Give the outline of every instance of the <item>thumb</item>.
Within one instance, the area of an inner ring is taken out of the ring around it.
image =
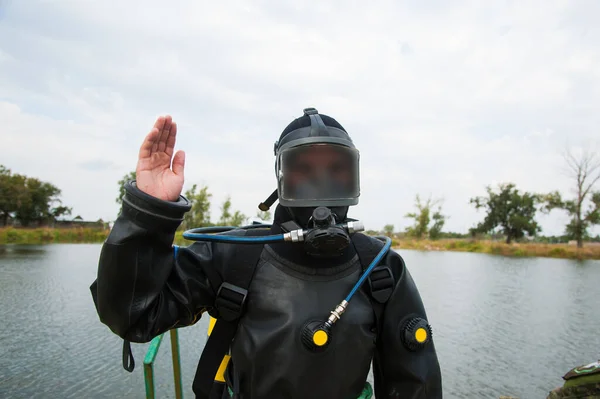
[[[172,166],[173,173],[179,176],[183,177],[184,173],[185,157],[185,152],[180,150],[181,151],[177,151],[173,159]]]

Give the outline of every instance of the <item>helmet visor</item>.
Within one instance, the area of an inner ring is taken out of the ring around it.
[[[334,144],[324,144],[320,143],[298,146],[284,150],[280,153],[278,166],[279,186],[281,199],[288,201],[297,201],[299,206],[308,206],[315,205],[315,201],[331,201],[356,199],[359,195],[359,154],[356,149]]]

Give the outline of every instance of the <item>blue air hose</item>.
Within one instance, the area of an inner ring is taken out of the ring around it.
[[[240,227],[224,226],[219,226],[199,228],[188,230],[182,234],[184,238],[196,241],[206,241],[232,243],[251,244],[282,242],[287,241],[286,238],[291,233],[262,236],[239,236],[219,234],[236,229],[240,229],[244,230],[258,228],[267,228],[272,226],[267,224],[254,224]],[[372,271],[391,248],[392,240],[388,237],[375,237],[386,240],[384,246],[366,269],[345,299],[339,304],[325,323],[325,328],[328,330],[341,316],[353,296],[359,289]]]
[[[254,224],[240,227],[226,226],[218,226],[198,228],[188,230],[183,233],[183,237],[190,240],[199,241],[223,242],[228,243],[271,243],[284,241],[284,235],[280,234],[264,236],[235,236],[220,234],[216,234],[238,229],[245,230],[259,228],[269,228],[272,226],[268,224]]]
[[[349,294],[345,299],[346,302],[349,302],[352,297],[364,282],[368,276],[375,267],[381,260],[385,254],[389,251],[390,247],[391,247],[392,241],[389,237],[385,237],[385,244],[378,254],[371,263],[362,275]]]
[[[248,237],[242,236],[235,236],[219,235],[209,234],[187,233],[187,232],[183,234],[183,238],[199,241],[225,242],[226,243],[269,243],[280,242],[284,241],[284,235],[282,234],[265,236],[252,236]]]

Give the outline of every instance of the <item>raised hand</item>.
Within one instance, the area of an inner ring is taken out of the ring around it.
[[[183,188],[184,178],[185,152],[179,151],[173,156],[176,140],[177,126],[170,116],[159,116],[151,130],[145,138],[140,150],[136,171],[136,183],[138,188],[144,192],[157,198],[168,201],[173,201],[177,200]]]

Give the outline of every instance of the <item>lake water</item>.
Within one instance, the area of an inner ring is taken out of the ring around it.
[[[400,250],[421,292],[433,330],[443,374],[445,398],[497,398],[501,395],[513,395],[522,399],[545,398],[549,390],[562,384],[561,376],[572,367],[593,362],[600,358],[600,262],[536,258],[518,259],[470,253],[427,252]],[[40,246],[0,246],[0,398],[144,398],[143,360],[148,344],[132,345],[137,367],[133,373],[126,372],[121,365],[122,341],[99,322],[88,288],[95,276],[101,246],[97,244],[59,244]],[[206,338],[207,318],[193,326],[179,330],[185,397],[192,398],[191,383],[197,362]],[[157,397],[174,397],[168,334],[163,341],[155,366]]]

